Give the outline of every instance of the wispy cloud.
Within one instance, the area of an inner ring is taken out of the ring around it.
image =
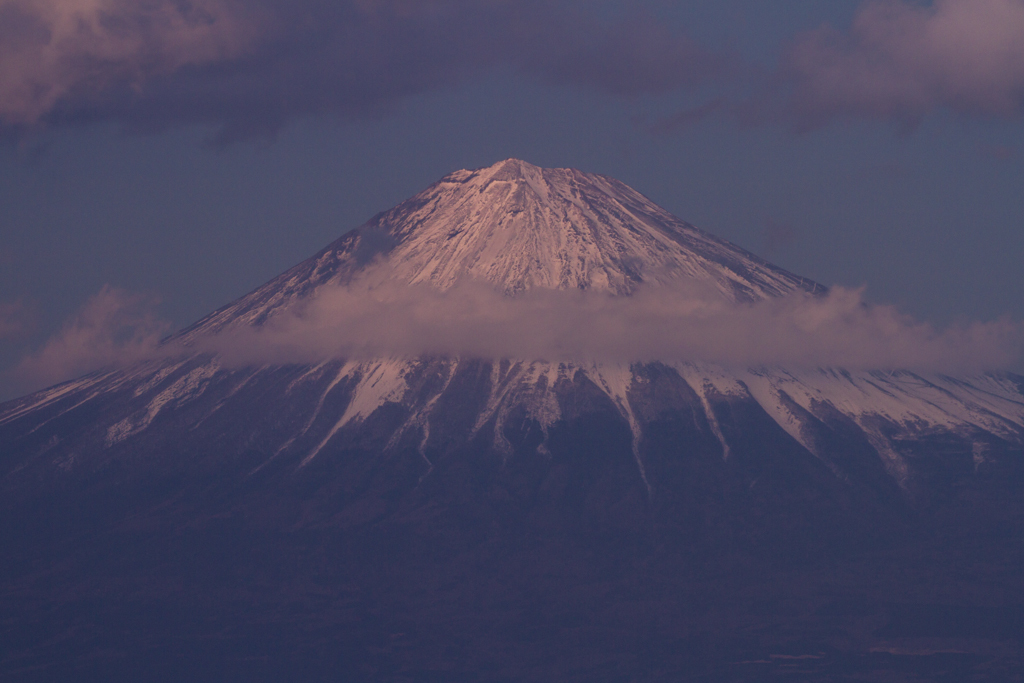
[[[467,78],[498,67],[509,67],[543,80],[580,85],[619,95],[665,92],[722,70],[723,62],[678,31],[663,28],[656,19],[633,9],[624,19],[608,20],[596,4],[579,0],[215,0],[0,0],[0,124],[8,130],[91,120],[113,120],[135,129],[155,129],[199,123],[221,127],[220,141],[274,132],[293,117],[316,114],[356,117],[384,113],[403,97],[456,84]]]
[[[868,0],[861,5],[848,29],[841,30],[827,24],[794,37],[785,45],[777,67],[752,70],[747,84],[748,96],[720,96],[657,122],[651,129],[656,133],[669,133],[709,119],[728,119],[745,126],[780,125],[804,132],[841,120],[873,120],[893,122],[910,129],[927,116],[944,109],[966,117],[1005,118],[1024,117],[1024,0],[937,0],[927,3],[910,0]]]
[[[962,325],[939,330],[903,315],[891,307],[865,304],[859,290],[834,289],[824,298],[803,294],[751,304],[734,304],[698,287],[646,288],[627,298],[575,290],[534,290],[515,297],[504,296],[483,283],[465,283],[445,292],[425,286],[329,287],[305,303],[274,318],[260,328],[236,329],[199,342],[200,349],[219,353],[228,364],[303,363],[338,357],[415,356],[425,354],[576,361],[698,360],[740,366],[778,365],[792,367],[899,368],[956,372],[969,372],[1006,367],[1018,361],[1024,345],[1024,326],[1007,320]]]
[[[914,122],[940,106],[967,115],[1016,117],[1024,113],[1024,3],[1020,0],[938,0],[930,4],[897,0],[872,0],[862,6],[847,34],[826,25],[798,38],[787,53],[781,73],[790,89],[792,111],[806,125],[816,125],[839,117],[894,119]]]
[[[119,88],[141,93],[152,79],[184,69],[224,61],[251,49],[261,30],[258,12],[242,12],[243,4],[234,0],[146,0],[0,0],[0,122],[9,125],[32,125],[59,108],[73,110],[102,100],[103,94]]]
[[[0,342],[20,338],[30,331],[32,324],[32,317],[29,309],[22,301],[12,301],[10,302],[0,302]]]
[[[130,293],[108,286],[95,295],[51,338],[37,351],[26,356],[10,373],[12,379],[24,392],[70,379],[95,370],[126,365],[157,354],[160,340],[168,331],[168,325],[157,318],[153,311],[154,301],[151,297]]]
[[[0,134],[99,120],[115,121],[137,132],[197,124],[216,128],[218,143],[274,133],[296,117],[319,115],[355,118],[385,114],[410,95],[449,87],[499,68],[509,68],[543,81],[580,86],[622,97],[682,91],[694,85],[711,85],[709,102],[661,122],[654,127],[663,133],[708,118],[731,118],[743,124],[781,123],[804,130],[848,118],[896,120],[908,125],[941,108],[972,116],[1018,117],[1024,113],[1024,0],[867,0],[846,30],[825,25],[789,40],[776,70],[738,65],[728,52],[697,43],[679,27],[670,27],[645,10],[657,1],[597,3],[569,0],[0,0]],[[743,72],[753,96],[732,100],[723,94],[737,84]]]

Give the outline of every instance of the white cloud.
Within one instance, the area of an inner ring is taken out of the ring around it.
[[[865,304],[861,291],[835,288],[826,297],[801,294],[750,304],[734,304],[699,286],[644,287],[627,297],[598,292],[536,289],[511,298],[483,283],[470,281],[444,291],[427,286],[357,284],[325,287],[313,296],[276,314],[261,327],[239,327],[196,339],[186,349],[178,343],[160,343],[169,326],[153,314],[153,299],[106,286],[38,350],[22,359],[8,377],[19,389],[26,392],[99,370],[123,367],[145,360],[195,352],[217,353],[226,366],[309,363],[335,358],[415,357],[423,354],[577,362],[680,360],[705,361],[729,366],[838,367],[850,369],[906,369],[956,374],[1015,367],[1024,352],[1024,325],[1008,320],[965,324],[939,330],[897,312],[893,307]]]
[[[152,311],[154,301],[150,298],[107,286],[88,300],[79,312],[36,352],[24,357],[12,372],[13,379],[26,390],[47,386],[96,370],[127,365],[156,354],[161,337],[168,331],[168,325],[157,318]]]
[[[754,304],[734,304],[697,288],[646,288],[627,298],[576,290],[534,290],[510,299],[482,283],[465,283],[445,292],[424,286],[330,287],[296,308],[277,315],[261,328],[238,329],[201,341],[198,348],[219,353],[228,364],[312,362],[334,357],[414,356],[428,354],[580,361],[698,360],[741,366],[772,365],[885,369],[894,368],[966,372],[1007,367],[1017,362],[1024,344],[1024,326],[1007,320],[969,324],[938,330],[898,313],[893,307],[865,305],[860,291],[837,288],[824,297],[801,294]]]

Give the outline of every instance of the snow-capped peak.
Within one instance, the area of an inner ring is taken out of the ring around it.
[[[755,301],[796,291],[823,291],[823,286],[787,272],[726,241],[698,229],[676,217],[624,183],[608,177],[565,168],[545,169],[517,159],[508,159],[483,169],[454,171],[420,193],[348,233],[320,253],[200,323],[206,331],[233,322],[259,321],[280,305],[307,295],[326,283],[342,284],[373,266],[375,276],[393,283],[427,284],[446,290],[464,278],[484,281],[509,294],[536,288],[597,290],[626,296],[641,284],[654,285],[683,281],[714,290],[730,301]]]
[[[412,283],[428,283],[446,289],[465,276],[487,281],[510,293],[538,287],[592,289],[628,294],[640,283],[655,283],[688,278],[711,284],[732,300],[754,300],[783,294],[809,285],[805,281],[772,266],[737,247],[701,231],[675,217],[623,183],[610,178],[569,169],[544,169],[513,158],[486,168],[453,173],[410,200],[381,215],[361,230],[380,230],[393,238],[396,246],[387,257],[391,277]]]

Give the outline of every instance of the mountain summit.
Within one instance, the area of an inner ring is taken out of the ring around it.
[[[426,284],[445,290],[466,279],[485,282],[510,295],[537,288],[594,290],[626,295],[641,285],[696,283],[734,302],[749,302],[799,291],[823,293],[825,288],[811,280],[793,275],[728,242],[684,222],[618,180],[571,169],[544,169],[517,159],[509,159],[484,169],[454,171],[412,198],[380,214],[274,280],[202,322],[198,329],[210,332],[233,320],[261,321],[280,306],[328,284],[344,284],[374,265],[379,266],[376,277],[393,283]]]
[[[343,236],[318,254],[177,335],[178,352],[83,377],[0,405],[0,589],[6,617],[0,621],[0,678],[7,680],[409,680],[765,680],[799,671],[838,681],[852,665],[879,679],[900,652],[935,652],[937,640],[905,640],[906,635],[940,636],[942,652],[980,652],[972,661],[1008,681],[1019,669],[1020,611],[1019,553],[1024,502],[1024,378],[1007,373],[960,377],[899,371],[723,367],[687,359],[652,362],[569,362],[451,355],[319,357],[313,362],[231,364],[194,341],[220,332],[266,330],[276,315],[333,287],[362,280],[450,294],[463,281],[485,281],[500,302],[520,302],[542,290],[592,290],[628,307],[690,281],[745,309],[792,293],[819,292],[820,288],[670,215],[637,192],[610,178],[507,160],[486,169],[456,172]],[[951,669],[944,658],[914,680],[937,680]]]
[[[640,284],[683,278],[709,281],[730,298],[746,300],[779,295],[810,284],[678,219],[631,188],[614,179],[570,169],[543,169],[514,158],[484,169],[454,172],[412,199],[379,216],[359,231],[361,235],[377,230],[394,240],[396,246],[388,256],[390,271],[404,281],[447,288],[461,278],[470,277],[487,281],[510,293],[538,287],[608,290],[617,294],[627,294]]]

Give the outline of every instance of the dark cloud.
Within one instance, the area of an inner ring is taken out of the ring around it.
[[[531,38],[537,49],[528,50],[524,56],[524,67],[549,81],[584,85],[614,94],[627,96],[667,92],[684,85],[695,84],[732,73],[734,66],[731,58],[721,54],[712,54],[687,37],[668,28],[648,14],[636,11],[614,24],[603,24],[578,11],[566,14],[561,23],[543,27]]]
[[[638,12],[612,18],[602,4],[573,0],[121,0],[0,0],[0,26],[13,36],[0,40],[0,122],[9,131],[97,120],[115,120],[135,130],[157,130],[187,123],[220,126],[220,141],[273,133],[295,115],[332,114],[347,117],[373,116],[389,110],[403,97],[455,84],[499,66],[509,66],[547,81],[577,84],[622,96],[662,92],[697,81],[722,68],[722,61],[700,49],[681,33],[662,27],[654,18]]]
[[[244,4],[237,0],[0,0],[0,121],[7,126],[31,126],[51,115],[55,110],[94,106],[107,92],[121,88],[142,92],[152,79],[192,67],[230,60],[252,49],[263,30],[259,13],[243,13]]]
[[[1018,154],[1018,150],[1015,146],[999,145],[980,145],[978,149],[983,156],[1000,161],[1008,161],[1016,158]]]
[[[825,296],[797,294],[750,305],[727,302],[719,294],[694,287],[642,288],[629,297],[576,290],[533,290],[511,298],[482,283],[468,282],[444,291],[425,286],[328,287],[296,308],[278,315],[261,327],[236,329],[196,341],[196,348],[220,354],[227,365],[319,362],[328,358],[412,357],[431,354],[557,361],[703,361],[738,366],[841,367],[852,369],[912,369],[953,372],[1006,368],[1019,360],[1024,343],[1024,326],[1005,320],[956,326],[941,331],[914,320],[890,307],[865,304],[859,291],[836,288]]]
[[[325,115],[355,118],[384,115],[406,96],[452,86],[498,68],[510,68],[542,81],[584,87],[622,97],[678,91],[691,85],[734,83],[744,69],[721,52],[712,52],[644,10],[659,4],[565,0],[0,0],[0,134],[109,119],[138,132],[194,124],[216,127],[218,142],[273,134],[296,116]],[[793,38],[774,71],[745,68],[752,97],[733,99],[721,96],[658,124],[654,129],[665,132],[711,117],[733,118],[743,124],[783,123],[805,130],[845,117],[896,120],[909,126],[939,107],[970,115],[1016,117],[1024,113],[1024,0],[937,0],[929,5],[905,0],[868,0],[845,32],[827,25]]]

